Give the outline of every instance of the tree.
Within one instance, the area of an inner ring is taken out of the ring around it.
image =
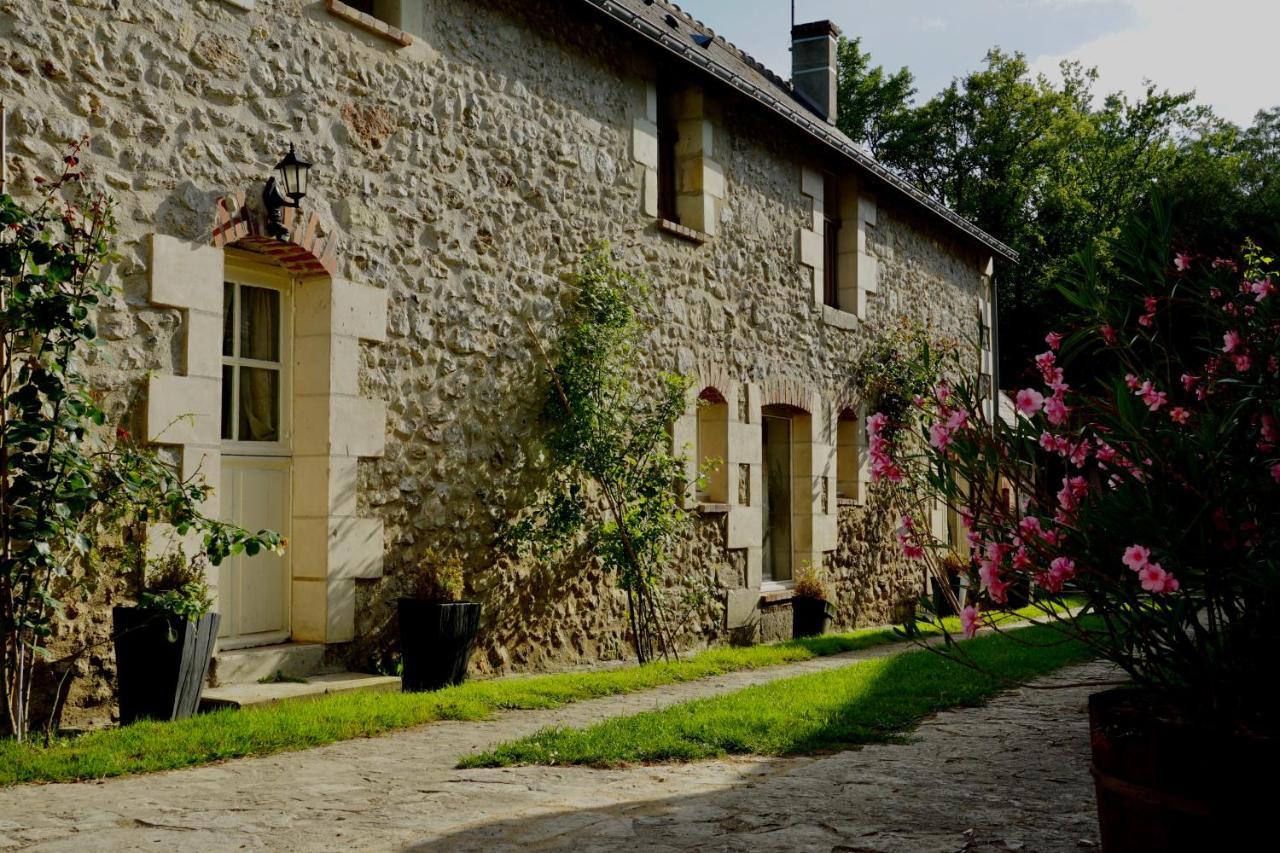
[[[22,741],[30,730],[33,684],[37,662],[51,657],[48,645],[66,598],[76,590],[92,592],[94,574],[87,565],[101,554],[102,537],[140,535],[140,526],[161,522],[171,524],[179,535],[202,533],[204,555],[215,565],[230,553],[280,546],[279,536],[265,532],[254,535],[202,515],[199,509],[209,490],[199,478],[185,479],[151,449],[134,445],[122,429],[110,430],[81,369],[88,350],[95,344],[94,309],[112,289],[100,276],[103,266],[114,258],[109,242],[115,231],[112,202],[81,190],[80,142],[69,149],[60,177],[49,183],[41,203],[31,209],[0,193],[0,498],[0,730]]]
[[[1153,189],[1161,189],[1180,212],[1181,241],[1206,247],[1238,245],[1245,235],[1267,240],[1280,215],[1280,110],[1260,114],[1256,125],[1243,133],[1194,101],[1193,93],[1171,93],[1151,85],[1136,99],[1119,94],[1095,97],[1096,71],[1071,62],[1062,66],[1060,83],[1032,73],[1023,54],[990,50],[982,68],[955,80],[939,94],[916,106],[906,105],[911,77],[906,69],[888,78],[853,41],[840,53],[842,87],[848,88],[849,117],[841,116],[842,130],[870,146],[879,160],[1019,252],[1020,264],[999,270],[1002,373],[1010,382],[1064,306],[1055,286],[1076,253],[1100,238],[1113,236],[1128,213],[1145,203]]]
[[[911,100],[916,93],[913,74],[905,67],[889,75],[882,66],[871,66],[871,54],[861,51],[861,38],[849,39],[842,37],[838,44],[838,128],[853,139],[867,145],[874,155],[885,138],[895,133],[899,122],[908,114]]]

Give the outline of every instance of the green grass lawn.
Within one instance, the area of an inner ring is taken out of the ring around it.
[[[1064,641],[1053,628],[1029,627],[1010,631],[1008,635],[987,635],[965,642],[965,650],[986,672],[977,672],[926,650],[862,661],[839,669],[776,681],[717,697],[678,704],[662,710],[613,719],[582,729],[551,728],[463,760],[460,767],[492,767],[519,764],[569,764],[608,767],[632,763],[686,761],[735,754],[783,755],[833,751],[863,744],[898,740],[928,714],[948,708],[978,704],[1009,686],[996,673],[1012,680],[1025,680],[1091,657],[1082,643]]]
[[[187,767],[240,757],[308,748],[342,740],[365,737],[440,720],[482,720],[497,710],[553,708],[579,700],[626,693],[742,670],[800,661],[887,644],[900,639],[892,626],[766,645],[716,648],[676,661],[602,671],[476,681],[428,694],[350,693],[255,708],[218,711],[175,722],[148,722],[56,740],[48,747],[0,740],[0,786],[32,782],[77,781]],[[949,620],[949,631],[959,628]]]

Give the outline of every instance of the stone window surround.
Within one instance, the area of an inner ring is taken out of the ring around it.
[[[783,405],[803,412],[810,431],[799,439],[808,449],[808,472],[801,475],[812,482],[813,503],[802,539],[807,547],[794,551],[795,566],[807,558],[820,566],[826,554],[837,548],[837,524],[835,418],[841,404],[796,381],[777,378],[758,383],[735,381],[722,367],[703,365],[695,370],[685,412],[672,427],[673,448],[679,453],[696,446],[698,397],[707,389],[713,389],[725,400],[728,417],[728,446],[725,458],[728,504],[700,505],[688,494],[685,505],[706,515],[725,515],[725,549],[746,551],[746,585],[727,592],[727,629],[750,627],[757,620],[763,592],[770,594],[788,588],[787,582],[769,583],[763,582],[763,519],[760,505],[743,505],[740,501],[739,478],[744,468],[749,476],[749,495],[761,495],[763,468],[761,421],[764,406]],[[697,461],[686,454],[686,481],[697,477]],[[824,487],[819,486],[819,477],[828,480]]]
[[[676,183],[678,223],[661,217],[659,209],[659,96],[657,82],[651,80],[646,82],[635,109],[632,132],[632,159],[641,174],[641,215],[654,219],[659,230],[701,245],[718,235],[720,216],[726,192],[723,168],[717,159],[717,104],[708,99],[703,86],[686,85],[674,94],[674,113],[680,129],[680,137],[677,143]]]
[[[355,637],[355,580],[381,576],[384,548],[382,521],[356,517],[356,460],[384,454],[386,404],[360,396],[358,386],[359,342],[386,340],[386,291],[334,277],[336,236],[322,237],[315,213],[299,216],[287,209],[288,242],[267,237],[262,222],[244,207],[244,193],[220,198],[212,245],[196,245],[162,234],[151,235],[150,303],[182,310],[185,333],[182,375],[151,374],[147,379],[146,441],[178,448],[184,478],[199,473],[214,490],[201,509],[210,516],[219,517],[222,301],[226,247],[252,246],[294,276],[293,405],[291,572],[291,638],[296,641],[343,643]],[[173,532],[158,526],[148,533],[154,539],[172,539]]]
[[[325,7],[329,14],[358,28],[404,47],[410,46],[413,42],[412,36],[400,28],[378,18],[363,12],[340,0],[326,0]]]
[[[995,377],[993,343],[996,332],[992,325],[993,320],[992,303],[992,284],[994,272],[994,259],[988,258],[983,274],[981,290],[976,300],[977,319],[981,330],[984,326],[988,331],[986,337],[979,340],[979,374]],[[993,387],[989,399],[984,402],[985,413],[989,422],[994,422],[998,412],[997,397],[998,391]]]
[[[876,227],[877,209],[875,200],[858,189],[850,179],[842,179],[842,186],[848,186],[848,190],[841,193],[843,209],[839,218],[843,220],[839,258],[841,265],[839,277],[842,309],[826,305],[824,299],[824,250],[825,180],[822,172],[806,166],[801,168],[801,192],[811,200],[812,208],[808,227],[799,227],[797,234],[797,252],[799,263],[809,268],[813,305],[822,307],[823,321],[839,328],[852,329],[867,316],[868,295],[878,291],[878,261],[868,248],[867,229]],[[850,306],[854,310],[842,310]]]

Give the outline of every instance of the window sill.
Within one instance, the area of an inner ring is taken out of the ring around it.
[[[837,507],[853,507],[858,506],[862,503],[858,498],[837,497]]]
[[[823,304],[823,321],[827,324],[839,328],[849,330],[856,329],[860,321],[856,314],[849,312]]]
[[[688,227],[667,219],[659,218],[656,223],[659,230],[681,238],[699,245],[706,244],[712,238],[708,234]]]
[[[404,47],[411,45],[413,41],[412,36],[372,16],[362,12],[339,0],[326,0],[326,9],[332,15],[352,25]]]
[[[698,512],[702,515],[712,515],[727,514],[730,510],[730,505],[726,503],[699,501],[697,508]]]
[[[794,581],[775,582],[767,581],[761,585],[760,600],[761,605],[786,603],[795,598]]]

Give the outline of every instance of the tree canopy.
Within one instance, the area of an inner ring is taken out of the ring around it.
[[[1094,92],[1098,73],[1077,63],[1064,63],[1058,81],[1032,72],[1024,54],[991,49],[979,69],[958,78],[935,96],[914,104],[915,84],[909,68],[890,73],[875,63],[856,38],[840,42],[839,129],[866,146],[882,162],[1019,252],[1021,263],[1000,270],[1002,375],[1010,382],[1061,310],[1056,284],[1073,256],[1102,237],[1113,236],[1127,215],[1157,191],[1173,206],[1179,246],[1190,252],[1221,253],[1248,237],[1275,246],[1280,222],[1280,107],[1260,112],[1251,127],[1239,128],[1196,101],[1194,92],[1174,93],[1150,84],[1140,97]]]

